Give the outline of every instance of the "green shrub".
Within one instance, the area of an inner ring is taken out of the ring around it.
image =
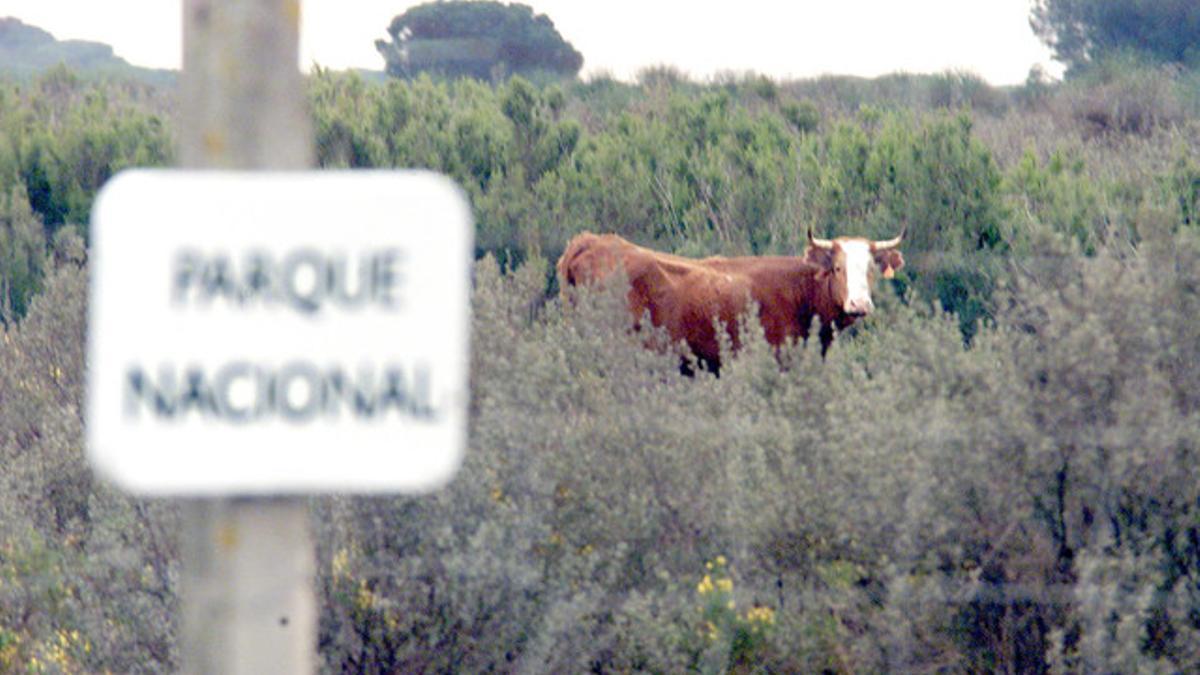
[[[542,262],[506,274],[487,260],[476,271],[472,448],[462,474],[446,494],[414,502],[366,502],[333,529],[364,557],[368,589],[399,583],[380,603],[403,616],[426,616],[437,589],[465,583],[471,603],[444,599],[433,614],[464,633],[445,643],[441,627],[400,627],[379,645],[453,644],[460,661],[419,662],[422,667],[488,667],[483,651],[535,670],[646,669],[910,670],[936,662],[973,670],[1036,670],[1057,659],[1100,658],[1118,648],[1140,662],[1190,663],[1184,638],[1143,647],[1142,635],[1188,635],[1188,584],[1198,568],[1188,549],[1166,543],[1155,521],[1179,534],[1189,528],[1194,483],[1186,456],[1194,446],[1195,375],[1195,328],[1169,311],[1166,296],[1187,312],[1197,293],[1185,286],[1200,255],[1194,240],[1170,239],[1145,246],[1174,248],[1171,275],[1149,276],[1150,259],[1120,259],[1102,248],[1093,260],[1056,248],[1051,277],[1029,276],[1005,291],[1005,311],[964,350],[956,320],[890,303],[855,336],[843,336],[825,360],[803,346],[785,352],[786,371],[750,325],[745,350],[716,377],[679,378],[675,355],[643,349],[644,336],[627,334],[621,292],[586,293],[569,309],[541,302]],[[1170,593],[1147,603],[1113,594],[1080,562],[1110,550],[1116,531],[1141,556],[1137,572]],[[1108,628],[1084,622],[1093,592],[1113,598],[1115,615],[1135,628],[1110,638]],[[479,621],[505,605],[507,619],[532,631],[519,638]],[[1155,304],[1154,324],[1122,320],[1129,303]],[[771,607],[771,627],[754,625],[749,609]],[[1164,493],[1181,497],[1170,510],[1148,500]],[[718,556],[737,562],[736,581]],[[1161,470],[1149,485],[1141,467]],[[707,583],[695,574],[712,561]],[[491,587],[501,581],[519,600]]]
[[[5,330],[0,341],[0,460],[6,469],[0,473],[0,665],[7,671],[38,672],[131,672],[149,669],[170,669],[175,658],[172,645],[176,597],[177,557],[173,506],[130,499],[95,481],[83,457],[83,396],[86,270],[68,254],[80,244],[59,238],[60,264],[49,262],[45,286],[21,321]]]
[[[786,121],[800,133],[810,133],[816,131],[821,121],[820,112],[812,102],[806,101],[790,102],[783,104],[781,111]]]
[[[1085,252],[1093,255],[1107,234],[1108,218],[1102,207],[1103,194],[1093,177],[1087,174],[1082,160],[1072,158],[1064,151],[1055,151],[1043,165],[1031,150],[1027,150],[1013,171],[1007,176],[1009,193],[1017,200],[1016,207],[1060,234],[1074,239]]]

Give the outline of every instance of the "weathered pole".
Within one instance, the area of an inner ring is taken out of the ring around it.
[[[306,502],[302,497],[187,499],[182,506],[180,663],[183,672],[200,674],[269,673],[305,674],[315,671],[316,615],[314,593],[314,551]],[[303,170],[313,165],[313,141],[299,65],[300,0],[185,0],[183,4],[183,70],[180,83],[179,166],[190,169]]]

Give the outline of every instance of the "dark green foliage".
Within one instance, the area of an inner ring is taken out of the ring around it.
[[[1123,51],[1136,52],[1160,62],[1193,65],[1200,64],[1200,5],[1190,0],[1037,0],[1032,11],[1031,23],[1039,38],[1054,50],[1056,59],[1068,66],[1068,73],[1084,70],[1101,57]]]
[[[1029,215],[1063,235],[1073,238],[1084,252],[1094,253],[1098,244],[1106,234],[1107,223],[1101,208],[1101,190],[1085,172],[1084,163],[1078,158],[1072,159],[1062,150],[1054,152],[1043,165],[1031,150],[1027,150],[1009,176],[1011,183],[1009,187],[1018,203]]]
[[[563,96],[560,90],[551,89],[542,94],[523,79],[515,78],[507,84],[500,101],[501,111],[512,126],[512,137],[515,154],[509,171],[519,171],[527,186],[535,185],[547,172],[556,168],[573,152],[581,134],[580,126],[575,122],[557,124],[556,119],[563,105]],[[461,143],[468,148],[471,143]]]
[[[1000,225],[1003,216],[998,206],[1000,173],[987,148],[972,137],[970,117],[965,114],[937,116],[923,120],[866,109],[854,120],[843,121],[825,137],[815,139],[804,148],[805,175],[815,187],[812,208],[817,215],[818,229],[832,235],[859,232],[882,235],[909,225],[909,245],[919,251],[930,250],[956,253],[996,248],[1003,241]]]
[[[795,172],[791,155],[797,133],[775,109],[748,110],[724,91],[695,95],[667,92],[645,113],[624,106],[601,119],[574,120],[567,92],[555,86],[538,87],[518,76],[494,88],[471,81],[439,83],[426,78],[374,88],[355,78],[319,72],[312,87],[319,163],[323,166],[389,166],[430,168],[448,173],[468,189],[476,209],[478,248],[502,255],[536,249],[557,254],[571,234],[582,229],[612,229],[640,239],[646,233],[666,239],[672,246],[710,246],[730,251],[767,250],[787,227],[779,218]]]
[[[0,323],[24,315],[30,297],[41,285],[41,262],[47,246],[60,230],[73,230],[85,236],[92,202],[101,185],[116,172],[128,166],[160,166],[171,160],[171,135],[163,120],[166,106],[157,90],[134,83],[88,81],[62,66],[46,71],[29,86],[0,82]]]
[[[814,132],[818,127],[820,122],[820,114],[815,105],[808,101],[790,102],[781,107],[781,111],[786,121],[798,131],[804,133]]]
[[[583,57],[558,33],[548,16],[534,13],[530,6],[481,0],[451,0],[420,4],[394,18],[387,29],[392,41],[378,40],[375,46],[385,60],[387,73],[395,77],[411,77],[424,73],[453,77],[469,77],[486,80],[517,74],[552,73],[559,76],[574,77],[582,67]]]
[[[171,140],[153,91],[137,84],[102,84],[81,79],[69,69],[57,68],[47,72],[28,88],[0,84],[6,104],[0,115],[0,180],[18,179],[24,183],[30,204],[41,219],[49,235],[66,223],[85,229],[93,198],[101,185],[118,170],[130,166],[160,166],[171,159]]]
[[[616,228],[653,233],[673,246],[697,255],[701,252],[766,250],[772,243],[786,192],[795,179],[795,165],[791,158],[797,134],[773,111],[754,111],[740,105],[729,94],[719,91],[690,96],[680,92],[667,92],[661,106],[645,117],[619,117],[614,133],[597,139],[595,152],[619,164],[614,170],[641,174],[628,180],[640,191],[649,195],[641,202],[655,207],[642,225],[615,217]]]
[[[40,288],[42,280],[42,265],[45,252],[45,243],[42,225],[31,209],[23,185],[18,183],[11,188],[6,195],[0,195],[0,324],[11,325],[17,317],[23,316],[31,299]]]

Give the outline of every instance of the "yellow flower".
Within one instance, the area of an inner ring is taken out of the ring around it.
[[[727,563],[726,558],[722,555],[718,555],[716,559],[716,565],[724,567]]]
[[[333,557],[331,563],[332,572],[335,577],[342,577],[346,575],[346,571],[349,563],[349,553],[347,549],[343,548],[338,550]]]
[[[376,603],[376,599],[373,593],[367,586],[366,581],[360,581],[359,586],[355,600],[355,607],[361,611],[374,609]]]
[[[702,595],[706,595],[712,592],[714,587],[710,576],[706,574],[697,587],[697,592]]]
[[[731,592],[733,587],[733,583],[731,579],[727,578],[719,578],[716,583],[718,590],[725,592]]]
[[[773,625],[775,618],[775,611],[769,607],[756,606],[747,611],[745,618],[747,622],[768,625]]]

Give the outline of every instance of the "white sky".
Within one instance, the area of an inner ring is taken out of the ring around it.
[[[778,78],[847,74],[871,77],[893,72],[926,73],[954,69],[976,73],[995,85],[1021,83],[1036,62],[1052,73],[1062,72],[1028,26],[1030,0],[744,0],[733,2],[668,2],[664,0],[524,0],[538,13],[547,13],[563,37],[585,56],[583,76],[600,71],[628,80],[645,66],[672,64],[698,80],[725,71],[752,71]],[[119,56],[136,65],[178,69],[181,59],[181,0],[0,0],[0,17],[13,16],[51,32],[57,39],[81,39],[109,43]],[[302,64],[339,69],[353,67],[381,70],[384,62],[374,49],[374,40],[383,37],[392,18],[419,3],[407,0],[302,0]]]

